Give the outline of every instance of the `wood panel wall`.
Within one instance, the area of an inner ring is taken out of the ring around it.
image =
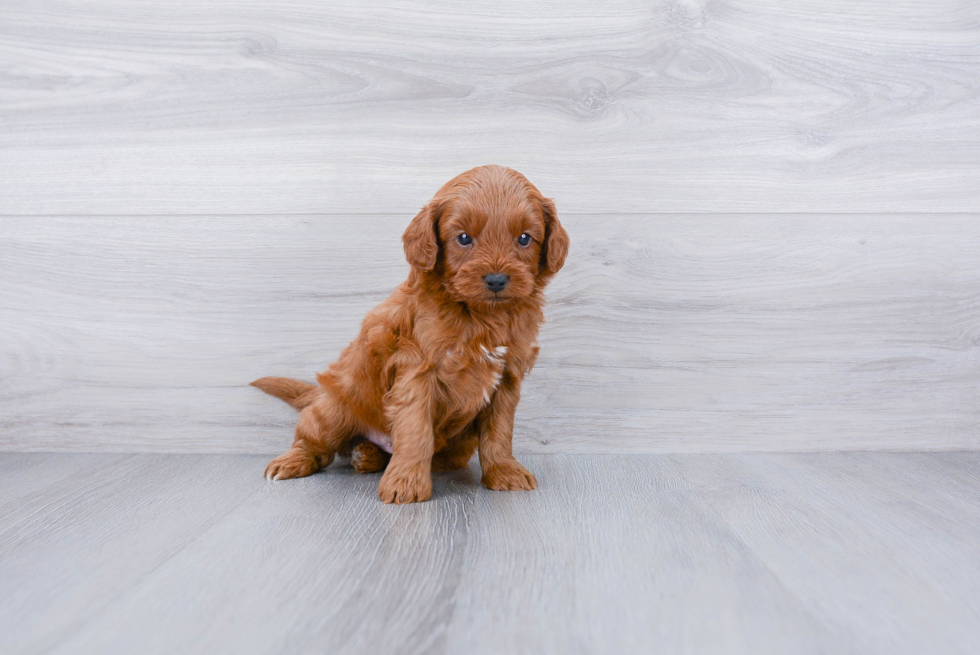
[[[552,286],[541,361],[526,385],[515,440],[523,452],[606,452],[976,448],[980,443],[980,9],[976,2],[732,1],[559,1],[480,4],[229,0],[183,2],[11,0],[0,13],[0,450],[273,452],[289,442],[293,411],[244,384],[267,373],[312,378],[355,335],[362,314],[386,295],[407,273],[398,238],[407,221],[446,179],[476,164],[499,163],[521,170],[556,202],[574,243],[568,265]]]
[[[165,214],[398,213],[415,210],[443,181],[475,165],[498,163],[520,169],[568,210],[583,212],[977,212],[980,154],[980,5],[971,1],[731,0],[510,0],[486,4],[436,0],[407,3],[391,0],[97,0],[80,4],[63,0],[7,0],[0,21],[0,196],[5,214]]]
[[[518,450],[534,452],[592,452],[970,448],[978,446],[980,353],[980,223],[975,216],[833,215],[670,215],[648,216],[568,215],[564,220],[574,243],[567,265],[550,288],[541,359],[525,385],[516,436]],[[288,444],[295,415],[291,409],[245,384],[266,374],[312,379],[354,337],[364,313],[388,294],[407,274],[399,239],[405,219],[391,216],[0,218],[1,342],[0,437],[6,449],[211,451],[266,452]]]

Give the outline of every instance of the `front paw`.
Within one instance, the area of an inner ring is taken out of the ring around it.
[[[428,473],[417,468],[405,470],[397,470],[389,467],[383,475],[378,488],[378,496],[385,503],[403,504],[415,502],[422,502],[430,499],[432,494],[432,485],[431,478]]]
[[[518,461],[514,460],[506,463],[489,466],[483,471],[482,482],[485,487],[492,490],[532,490],[536,488],[537,482],[535,476],[528,471]]]

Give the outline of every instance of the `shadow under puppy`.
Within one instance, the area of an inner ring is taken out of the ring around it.
[[[512,429],[522,381],[538,357],[537,333],[543,318],[543,288],[564,263],[570,238],[559,222],[553,202],[517,171],[499,166],[484,166],[466,172],[447,182],[411,222],[403,236],[404,250],[412,269],[407,280],[365,318],[358,336],[325,372],[317,375],[319,387],[287,378],[265,377],[251,384],[302,409],[292,447],[268,465],[265,476],[277,480],[307,476],[330,464],[336,454],[350,455],[355,469],[364,473],[385,469],[377,491],[385,503],[423,502],[431,497],[431,470],[450,470],[464,467],[478,448],[484,486],[499,490],[535,489],[537,481],[512,455]]]

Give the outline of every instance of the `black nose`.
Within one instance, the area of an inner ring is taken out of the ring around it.
[[[501,273],[495,273],[493,274],[488,274],[484,276],[484,282],[489,290],[495,293],[502,291],[505,288],[509,281],[509,276]]]

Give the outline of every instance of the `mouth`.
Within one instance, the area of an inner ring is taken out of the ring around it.
[[[505,308],[514,298],[507,296],[483,296],[483,297],[471,299],[468,304],[476,308],[482,307],[485,311],[494,310],[497,308]]]
[[[481,306],[488,309],[491,307],[504,307],[521,297],[521,296],[509,293],[510,289],[500,292],[493,293],[486,289],[477,290],[461,289],[451,282],[445,285],[450,294],[456,301],[477,307]]]

